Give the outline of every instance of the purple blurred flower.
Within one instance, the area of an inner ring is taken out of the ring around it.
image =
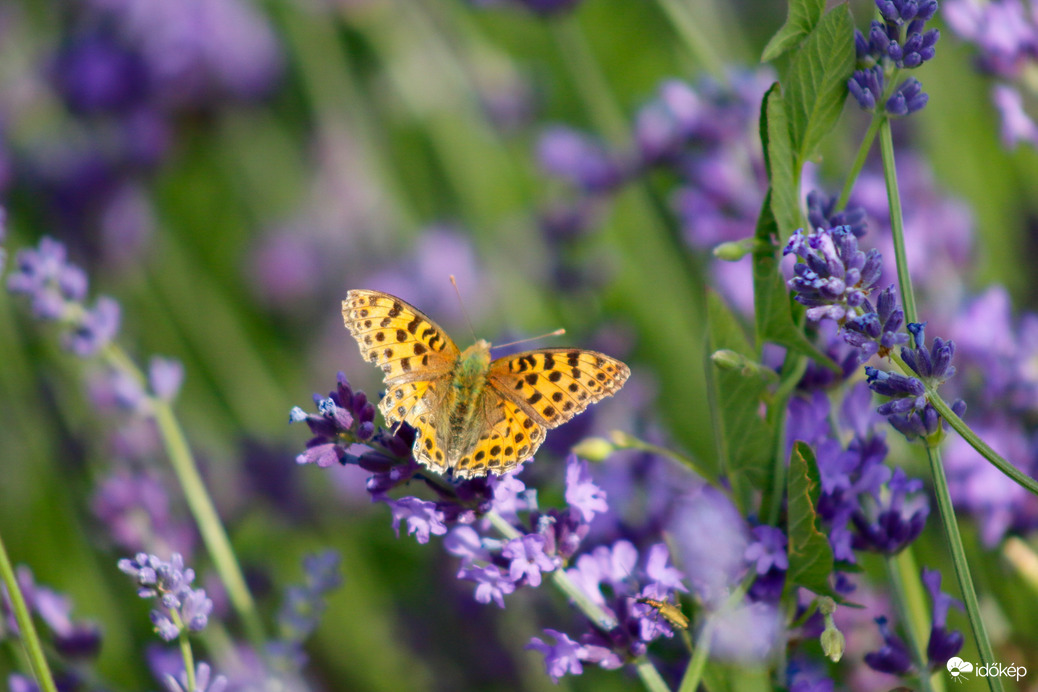
[[[481,566],[462,567],[457,574],[458,579],[473,581],[477,584],[474,595],[476,602],[487,604],[492,600],[501,608],[505,607],[503,597],[508,594],[513,593],[517,585],[510,574],[493,564]]]
[[[980,51],[979,62],[982,70],[1007,79],[1017,79],[1029,64],[1033,64],[1038,46],[1038,25],[1030,6],[1018,0],[994,0],[987,2],[976,0],[949,0],[944,3],[943,16],[949,27],[962,38],[976,45]]]
[[[587,461],[578,459],[575,455],[571,455],[567,460],[565,501],[573,508],[579,512],[584,522],[591,522],[596,513],[602,513],[607,512],[609,508],[606,499],[606,493],[592,481]]]
[[[117,545],[126,550],[139,551],[148,546],[159,546],[164,550],[190,555],[194,547],[195,536],[190,524],[174,521],[170,511],[170,499],[164,485],[150,472],[120,470],[105,478],[99,485],[92,499],[92,508],[95,515],[106,524]]]
[[[780,570],[787,570],[789,565],[786,551],[787,539],[785,533],[780,529],[773,526],[762,525],[753,528],[751,532],[755,540],[749,544],[743,558],[755,565],[756,573],[762,576],[774,567]]]
[[[718,605],[727,597],[737,580],[745,573],[747,566],[744,556],[749,543],[746,522],[728,497],[712,487],[704,487],[697,493],[686,496],[675,508],[667,530],[672,536],[678,563],[684,566],[689,583],[698,595],[710,606]]]
[[[265,96],[275,87],[282,70],[282,56],[277,37],[267,20],[256,7],[240,0],[185,0],[175,3],[157,3],[150,0],[88,0],[88,6],[98,11],[115,29],[128,46],[137,51],[146,66],[148,79],[159,101],[177,108],[202,106],[226,97],[251,99]]]
[[[168,692],[224,692],[228,685],[227,679],[223,675],[218,675],[210,679],[211,673],[209,665],[204,662],[198,662],[195,673],[195,686],[189,689],[186,671],[181,673],[176,679],[171,675],[166,675],[162,681]]]
[[[864,657],[865,663],[871,668],[878,671],[895,675],[904,675],[912,669],[911,657],[906,644],[891,630],[886,617],[881,616],[874,619],[883,637],[884,644],[879,651],[867,653]]]
[[[725,661],[747,664],[762,664],[768,662],[774,655],[780,644],[782,633],[782,621],[778,610],[772,604],[761,602],[743,602],[730,607],[726,606],[710,614],[714,625],[710,649],[712,655]]]
[[[932,669],[939,669],[952,657],[958,653],[964,644],[964,635],[959,631],[947,629],[947,615],[950,607],[954,606],[960,610],[964,610],[963,603],[940,590],[942,578],[940,572],[936,570],[930,570],[924,567],[922,571],[922,579],[931,597],[933,604],[932,626],[927,648],[927,652],[929,663]]]
[[[853,545],[856,549],[871,550],[886,554],[896,554],[918,537],[924,526],[930,510],[929,499],[922,493],[923,483],[918,479],[909,479],[901,467],[895,469],[887,485],[887,492],[881,493],[878,489],[873,493],[876,505],[875,516],[870,520],[863,510],[854,511],[852,519],[858,532]]]
[[[67,261],[67,251],[65,245],[45,235],[40,241],[37,248],[22,248],[15,256],[15,268],[8,277],[7,285],[9,292],[26,295],[32,300],[34,314],[41,319],[54,320],[64,318],[69,303],[80,303],[87,295],[87,277],[83,270]]]
[[[56,88],[72,111],[87,115],[103,113],[124,113],[141,105],[148,96],[148,79],[147,70],[139,55],[123,46],[108,32],[101,31],[73,36],[61,47],[54,61],[53,78]]]
[[[560,678],[568,673],[578,675],[583,672],[582,662],[594,662],[606,669],[620,668],[622,660],[616,655],[604,647],[579,643],[571,639],[565,633],[550,629],[545,629],[545,633],[550,635],[556,640],[555,644],[550,645],[535,636],[525,648],[540,651],[545,657],[545,664],[548,675],[557,683]]]
[[[152,358],[149,364],[148,379],[149,386],[156,398],[168,402],[173,400],[179,392],[184,376],[184,368],[181,362],[175,359],[156,357]]]
[[[604,145],[585,134],[567,127],[555,126],[542,132],[538,145],[538,159],[543,170],[549,174],[557,176],[590,193],[603,193],[615,189],[625,180],[622,167]]]
[[[74,621],[71,616],[72,602],[68,596],[36,583],[30,568],[19,565],[16,570],[18,586],[29,611],[36,614],[46,625],[53,637],[54,646],[60,654],[71,659],[91,658],[97,656],[101,647],[101,631],[97,625],[88,621]],[[19,631],[6,587],[0,584],[0,614],[3,618],[0,622],[0,628],[17,635]]]

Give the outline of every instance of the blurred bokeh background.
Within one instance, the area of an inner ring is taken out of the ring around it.
[[[556,593],[528,590],[509,597],[526,608],[476,604],[442,548],[394,537],[385,506],[370,504],[359,469],[296,467],[307,430],[287,424],[288,410],[333,387],[338,369],[373,398],[381,388],[378,371],[363,363],[341,320],[339,303],[349,288],[375,288],[404,297],[441,323],[463,348],[472,339],[447,276],[454,274],[477,336],[499,342],[566,328],[560,344],[596,348],[625,359],[635,373],[621,394],[556,432],[523,480],[558,487],[567,446],[590,434],[621,428],[716,463],[705,370],[704,299],[708,284],[743,310],[751,304],[748,266],[719,266],[708,254],[714,244],[751,235],[764,187],[755,123],[760,96],[784,65],[760,66],[760,50],[785,17],[784,3],[597,0],[550,2],[431,0],[5,0],[0,6],[0,197],[6,207],[9,252],[53,235],[90,277],[92,295],[111,295],[122,305],[121,345],[142,365],[154,354],[178,358],[187,374],[176,408],[249,578],[266,612],[275,610],[284,585],[301,579],[300,557],[328,546],[341,551],[344,578],[308,648],[314,687],[331,690],[554,689],[537,654],[522,650],[531,635],[574,619]],[[0,529],[15,562],[31,565],[37,580],[70,595],[75,616],[100,623],[105,640],[96,671],[106,689],[155,689],[143,649],[154,640],[146,612],[114,562],[130,552],[137,502],[163,505],[169,545],[189,553],[205,582],[207,562],[149,421],[119,408],[93,364],[63,352],[54,325],[39,323],[23,303],[0,298]],[[997,282],[1018,310],[1033,308],[1038,171],[1033,148],[1004,149],[988,80],[973,68],[974,48],[945,31],[936,58],[919,75],[931,97],[927,109],[897,125],[913,266],[935,323],[951,329],[963,304]],[[868,121],[850,105],[811,176],[829,194],[837,193]],[[667,158],[674,113],[690,94],[702,146],[680,163]],[[563,683],[577,689],[619,689],[633,682],[623,674],[595,670]],[[882,179],[868,167],[858,193],[882,221]],[[617,470],[617,498],[643,492]],[[634,479],[645,455],[627,454],[618,461]],[[872,17],[872,3],[854,2],[859,27]],[[1034,621],[1020,625],[1024,643],[1037,641]],[[928,535],[936,561],[944,559],[937,532]],[[1035,448],[1025,436],[1023,453],[1031,464]],[[556,15],[531,8],[572,5]],[[981,587],[997,589],[978,564]],[[3,654],[0,676],[17,657]]]

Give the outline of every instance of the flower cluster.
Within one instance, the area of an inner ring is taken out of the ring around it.
[[[916,377],[866,367],[866,374],[870,388],[877,393],[892,398],[877,409],[880,414],[886,416],[892,425],[910,439],[918,437],[933,441],[942,431],[940,416],[926,397],[927,388],[936,388],[955,373],[955,367],[950,364],[955,351],[955,343],[936,337],[929,349],[925,346],[925,324],[911,323],[907,327],[912,336],[913,348],[903,347],[900,351],[902,359]],[[951,407],[958,416],[965,414],[965,401],[957,400]]]
[[[842,324],[849,318],[868,312],[867,299],[879,277],[881,266],[881,256],[875,248],[866,253],[859,250],[857,239],[849,226],[838,226],[830,229],[819,228],[806,235],[802,229],[796,231],[783,251],[783,255],[794,254],[802,260],[794,266],[794,277],[787,282],[796,293],[796,300],[807,307],[807,318],[813,321],[830,319]]]
[[[566,573],[580,590],[605,612],[610,620],[608,627],[601,623],[591,623],[588,630],[575,640],[565,633],[550,628],[544,631],[556,640],[553,645],[537,637],[533,637],[527,648],[539,651],[544,655],[547,672],[556,681],[565,673],[580,674],[584,663],[592,663],[606,669],[618,668],[631,658],[644,655],[649,643],[661,636],[672,637],[675,624],[658,611],[658,603],[667,603],[678,592],[687,592],[682,573],[668,564],[669,556],[667,547],[662,543],[651,546],[643,561],[634,545],[624,539],[611,546],[599,546],[589,553],[581,555]]]
[[[168,562],[148,553],[138,553],[135,557],[118,560],[118,569],[134,578],[139,587],[138,594],[141,598],[159,598],[159,606],[151,612],[151,619],[157,633],[167,642],[176,639],[184,631],[198,632],[205,628],[213,606],[204,589],[196,589],[191,586],[195,576],[194,569],[185,568],[182,556],[174,552]]]
[[[859,31],[854,32],[858,69],[848,82],[848,89],[865,111],[875,111],[878,102],[885,98],[884,110],[890,116],[905,116],[922,109],[929,99],[916,78],[909,78],[891,89],[887,83],[896,76],[899,70],[916,68],[934,57],[939,33],[937,29],[924,30],[925,24],[935,15],[938,5],[937,0],[875,0],[883,20],[873,20],[867,37]]]

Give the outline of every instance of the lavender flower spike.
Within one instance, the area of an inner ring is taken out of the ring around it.
[[[189,689],[186,672],[180,672],[179,679],[167,674],[163,680],[163,684],[168,692],[224,692],[228,684],[227,678],[219,674],[210,680],[211,671],[209,665],[204,662],[198,662],[195,674],[195,686]]]
[[[196,632],[206,628],[213,604],[203,589],[195,589],[191,586],[195,576],[193,569],[185,568],[182,556],[174,552],[167,563],[154,555],[139,552],[133,559],[119,559],[118,568],[135,579],[138,585],[138,595],[143,598],[158,598],[161,606],[151,612],[151,619],[158,634],[166,641],[171,641],[180,635],[184,629]]]
[[[805,235],[802,229],[795,232],[783,251],[783,255],[794,254],[804,261],[794,265],[794,276],[787,284],[796,293],[795,300],[808,307],[807,316],[812,320],[831,319],[842,325],[847,319],[862,314],[867,298],[879,277],[881,266],[881,256],[875,248],[866,253],[859,250],[857,240],[849,226],[839,226],[832,229],[817,229]]]

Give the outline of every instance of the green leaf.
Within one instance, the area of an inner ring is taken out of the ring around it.
[[[772,192],[769,188],[764,201],[755,233],[758,242],[753,254],[753,274],[756,336],[758,349],[765,342],[775,343],[807,356],[836,373],[840,372],[839,366],[807,339],[793,318],[791,301],[778,266],[777,251],[773,242],[779,232],[772,211]]]
[[[765,95],[761,106],[760,132],[766,168],[771,189],[770,207],[778,229],[777,236],[782,243],[798,228],[803,226],[798,193],[799,184],[792,146],[789,121],[785,101],[776,82]]]
[[[755,489],[763,489],[771,468],[772,448],[772,433],[769,425],[759,413],[761,398],[766,388],[766,380],[757,376],[744,374],[737,369],[718,368],[713,369],[716,385],[717,405],[716,412],[723,462],[729,474],[743,478]],[[708,296],[708,329],[711,352],[726,349],[743,355],[750,359],[755,359],[755,354],[738,320],[716,293],[710,292]]]
[[[814,29],[822,15],[826,0],[789,0],[786,22],[770,39],[763,52],[760,62],[771,62],[783,54]]]
[[[847,5],[842,4],[826,14],[795,53],[790,68],[784,90],[791,119],[791,128],[797,163],[801,165],[815,152],[821,140],[835,125],[847,95],[846,83],[853,71],[855,59],[853,24]]]
[[[807,444],[799,440],[795,445],[791,456],[788,477],[788,537],[789,569],[787,575],[787,587],[802,586],[820,594],[836,596],[829,584],[829,577],[834,567],[833,553],[826,535],[821,530],[816,508],[820,490],[820,483],[816,460],[813,452]]]

